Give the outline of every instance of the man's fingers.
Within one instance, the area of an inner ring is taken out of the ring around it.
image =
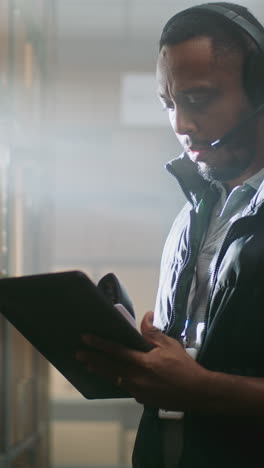
[[[140,364],[144,358],[145,353],[128,348],[118,343],[107,340],[94,335],[87,334],[82,337],[82,342],[91,348],[93,348],[101,352],[114,358],[118,361],[125,363],[129,362],[134,363]]]
[[[76,359],[81,362],[87,371],[95,374],[107,379],[111,382],[116,385],[120,385],[123,380],[118,377],[124,378],[124,366],[119,366],[117,362],[112,360],[107,356],[98,352],[90,350],[78,350],[75,355]]]
[[[93,373],[108,380],[113,384],[121,387],[130,393],[131,387],[137,389],[140,384],[145,381],[145,378],[143,370],[140,371],[136,366],[124,364],[113,360],[104,354],[91,350],[78,350],[75,354],[76,359],[82,363],[84,367],[88,372]]]

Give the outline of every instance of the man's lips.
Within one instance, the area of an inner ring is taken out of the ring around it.
[[[206,156],[210,150],[212,150],[213,149],[209,146],[205,147],[200,147],[190,146],[187,151],[189,154],[193,162],[206,161]]]

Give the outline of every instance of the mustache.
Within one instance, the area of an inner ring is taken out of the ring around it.
[[[189,150],[192,147],[206,149],[212,149],[211,144],[211,139],[210,141],[206,140],[201,140],[194,137],[192,137],[186,136],[183,141],[183,145],[185,150]]]

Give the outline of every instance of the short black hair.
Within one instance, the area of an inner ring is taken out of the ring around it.
[[[235,53],[241,53],[245,56],[252,50],[252,46],[256,47],[254,41],[250,38],[248,34],[241,32],[240,28],[228,21],[224,16],[209,12],[196,10],[195,7],[180,12],[172,17],[166,24],[162,32],[159,44],[159,51],[165,45],[172,46],[197,37],[209,37],[212,41],[213,49],[215,54],[217,54],[229,51]],[[240,5],[226,2],[217,2],[204,4],[198,6],[208,6],[212,5],[221,6],[231,10],[243,17],[253,24],[264,33],[264,28],[254,16],[247,8]]]

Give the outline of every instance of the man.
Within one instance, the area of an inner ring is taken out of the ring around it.
[[[133,459],[134,468],[259,467],[264,465],[262,449],[264,409],[264,361],[263,357],[264,325],[264,295],[262,289],[264,274],[264,116],[261,106],[264,102],[262,83],[264,79],[264,56],[253,39],[225,15],[231,11],[240,15],[256,26],[264,42],[264,29],[245,8],[229,3],[208,4],[224,8],[220,13],[190,9],[172,18],[163,29],[157,66],[158,92],[162,103],[168,111],[170,122],[185,151],[181,157],[169,163],[167,168],[177,179],[187,199],[187,204],[177,219],[168,238],[163,255],[160,282],[154,319],[151,312],[146,314],[142,323],[142,335],[155,347],[148,353],[137,352],[92,336],[85,336],[83,341],[104,354],[91,350],[77,355],[89,369],[108,378],[126,390],[139,402],[145,404],[145,411],[139,429]],[[256,75],[252,73],[250,61],[260,59]],[[198,357],[194,359],[188,348],[198,350]]]

